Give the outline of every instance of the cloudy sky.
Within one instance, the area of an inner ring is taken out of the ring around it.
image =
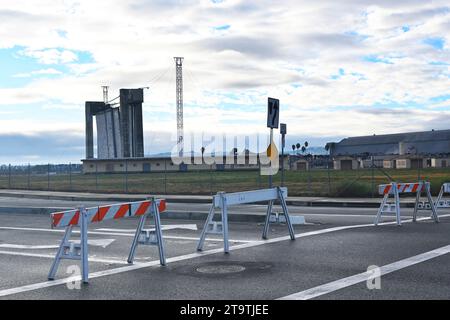
[[[79,161],[84,155],[84,100],[102,100],[101,85],[110,85],[110,97],[117,97],[119,88],[146,87],[144,108],[145,154],[153,154],[171,150],[176,134],[174,56],[184,56],[185,104],[184,111],[185,131],[244,135],[258,132],[267,133],[265,126],[267,97],[274,96],[281,100],[281,121],[288,123],[288,144],[309,139],[311,145],[318,146],[348,136],[450,128],[450,6],[448,1],[390,0],[309,1],[175,0],[1,0],[0,8],[0,163],[27,163]]]

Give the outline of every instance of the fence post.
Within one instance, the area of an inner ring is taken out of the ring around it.
[[[258,189],[261,189],[261,164],[259,160],[259,157],[258,159],[258,168],[259,168],[257,172],[258,178]]]
[[[212,196],[213,192],[213,166],[211,163],[210,168],[210,193]]]
[[[72,191],[72,165],[73,164],[69,163],[69,190]]]
[[[128,193],[128,161],[129,160],[125,159],[125,192]]]
[[[164,163],[164,194],[167,194],[167,161],[165,158]]]
[[[31,166],[29,162],[28,167],[27,183],[27,187],[29,191],[31,188]]]
[[[330,168],[330,159],[328,159],[327,164],[327,168],[328,184],[328,195],[331,196],[331,185]]]
[[[98,191],[98,164],[96,161],[95,170],[96,170],[95,174],[96,180],[95,179],[96,183],[96,187],[95,185],[96,191]]]
[[[371,197],[374,198],[374,190],[375,186],[374,177],[374,168],[375,170],[374,159],[372,155],[371,162],[371,176],[372,182],[371,193]]]
[[[8,171],[8,187],[10,190],[11,186],[11,164],[9,164]]]
[[[310,194],[312,190],[311,185],[311,168],[309,158],[307,161],[307,166],[306,170],[307,168],[308,180],[308,190]]]
[[[47,178],[48,188],[47,188],[49,192],[50,188],[50,164],[48,163]]]

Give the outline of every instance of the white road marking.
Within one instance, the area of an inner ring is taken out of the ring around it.
[[[81,276],[76,277],[71,277],[50,281],[42,282],[9,289],[0,290],[0,297],[51,287],[63,284],[77,280],[81,280]],[[159,265],[159,260],[155,260],[135,265],[125,266],[113,269],[110,269],[89,274],[90,279],[117,274],[149,267]],[[370,224],[365,224],[345,226],[331,228],[318,230],[304,233],[296,234],[296,238],[300,238],[315,235],[350,229],[354,229],[368,227],[375,227],[372,223]],[[202,257],[218,253],[223,252],[223,248],[218,248],[205,251],[188,254],[170,258],[166,260],[169,263],[193,259],[198,257]],[[259,246],[270,243],[274,243],[290,239],[290,236],[285,236],[266,240],[261,240],[229,247],[229,250],[232,251]],[[395,221],[389,222],[380,223],[377,228],[383,225],[396,225]],[[431,220],[431,217],[426,217],[424,218],[417,219],[418,221]],[[408,220],[403,220],[402,223],[412,222],[412,218]],[[450,216],[450,214],[440,215],[441,218]]]
[[[38,228],[16,227],[0,227],[0,230],[6,230],[29,231],[48,232],[55,233],[64,233],[65,230],[54,229]],[[88,231],[88,234],[99,235],[115,236],[119,236],[134,237],[135,233],[113,232],[91,231]],[[198,241],[199,239],[198,237],[194,237],[174,236],[163,235],[164,240],[165,239],[188,240]],[[252,242],[256,241],[254,240],[229,239],[230,242],[238,242],[242,243]],[[222,239],[206,238],[205,241],[211,241],[215,242],[219,241],[223,241]],[[79,234],[79,231],[72,231],[73,234]]]
[[[0,248],[16,249],[37,250],[52,249],[59,248],[59,244],[51,245],[32,245],[14,244],[2,243],[4,244],[0,244]],[[92,246],[99,246],[105,248],[113,242],[116,240],[114,239],[91,239],[93,240],[88,240],[88,244]]]
[[[105,248],[115,241],[115,239],[88,239],[88,244],[94,246],[99,246],[103,248]]]
[[[13,244],[3,243],[5,244],[0,244],[0,248],[15,249],[22,249],[39,250],[50,249],[54,249],[59,247],[59,245],[27,245]]]
[[[297,212],[293,213],[290,213],[291,216],[299,215],[308,216],[314,216],[333,217],[364,217],[373,219],[373,211],[369,214],[338,214],[316,213],[310,213]],[[178,213],[186,213],[186,210],[170,210],[170,212]],[[207,214],[210,212],[208,211],[195,210],[195,213],[203,213]],[[401,216],[404,218],[412,218],[412,216]],[[371,211],[376,210],[376,208],[370,208]],[[365,210],[370,210],[365,208],[360,208],[360,209]],[[238,213],[230,213],[233,214],[240,214]],[[385,214],[384,218],[388,217]],[[393,218],[395,218],[395,215],[392,215]],[[312,207],[313,208],[320,208],[318,207]],[[311,207],[307,207],[309,208],[307,209],[311,209]]]
[[[198,230],[197,225],[198,224],[175,224],[171,225],[162,225],[161,228],[163,231],[166,230],[182,229],[195,231]],[[105,228],[101,228],[97,229],[94,229],[98,231],[115,232],[135,232],[135,229],[125,229]],[[150,226],[153,230],[154,230],[154,226]]]
[[[6,251],[0,251],[0,254],[5,255],[21,256],[30,257],[45,258],[49,258],[54,259],[56,255],[48,254],[27,253],[22,252]],[[105,259],[93,257],[89,256],[89,261],[102,263],[113,264],[128,264],[126,260],[127,259],[121,260]]]
[[[365,282],[373,277],[373,274],[369,272],[364,272],[359,274],[341,279],[293,294],[277,299],[280,300],[307,300],[321,296],[362,282]],[[446,254],[450,253],[450,245],[448,245],[443,247],[430,251],[380,267],[380,275],[382,276],[408,267]]]

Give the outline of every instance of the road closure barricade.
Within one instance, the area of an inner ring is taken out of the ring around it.
[[[138,244],[147,245],[154,245],[158,246],[160,261],[161,266],[166,264],[165,260],[164,247],[159,213],[166,210],[166,200],[152,198],[148,200],[134,202],[101,206],[89,208],[81,207],[77,209],[60,212],[51,213],[51,228],[65,228],[65,232],[49,273],[48,277],[49,281],[54,279],[61,259],[80,260],[82,269],[82,282],[88,283],[89,268],[88,263],[88,228],[89,224],[113,219],[119,219],[129,217],[140,217],[139,221],[129,254],[128,263],[133,263],[136,248]],[[144,230],[145,223],[148,216],[154,216],[155,230]],[[69,241],[74,227],[80,227],[80,242]]]
[[[450,208],[450,199],[448,198],[444,198],[444,195],[450,193],[450,183],[444,183],[441,187],[440,191],[436,200],[434,203],[436,210],[437,211],[442,208]],[[431,205],[429,201],[420,201],[418,205],[418,210],[431,210]]]
[[[417,218],[417,212],[419,209],[419,204],[422,203],[421,198],[422,193],[425,193],[429,203],[433,204],[432,197],[430,191],[430,183],[426,181],[419,181],[421,182],[409,183],[398,183],[394,182],[387,184],[379,185],[379,194],[384,196],[379,209],[374,224],[378,225],[380,219],[382,214],[386,213],[390,214],[395,213],[397,225],[401,226],[400,201],[400,193],[415,193],[416,197],[413,216],[413,221],[415,222]],[[429,208],[432,212],[432,217],[436,222],[440,222],[434,204]],[[389,198],[392,194],[393,198],[393,202],[389,202]]]
[[[279,200],[285,217],[291,239],[295,241],[295,236],[293,228],[286,203],[287,193],[287,188],[283,187],[278,187],[274,188],[241,192],[231,193],[220,192],[213,196],[211,206],[196,249],[200,252],[203,248],[204,242],[207,234],[219,234],[223,236],[224,246],[224,252],[229,253],[228,220],[228,207],[234,205],[247,204],[251,203],[268,201],[268,205],[266,215],[263,233],[262,235],[263,239],[267,239],[268,228],[271,221],[272,209],[273,205],[276,200]],[[220,209],[221,217],[221,221],[214,221],[214,216],[216,212],[216,209]]]

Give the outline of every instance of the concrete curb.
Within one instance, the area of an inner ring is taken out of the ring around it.
[[[128,202],[145,200],[146,197],[134,195],[125,195],[121,196],[113,195],[97,195],[93,194],[76,196],[55,194],[51,195],[41,194],[42,195],[30,194],[10,193],[0,191],[0,197],[39,199],[54,200],[62,200],[78,202],[89,201],[95,201]],[[300,200],[288,197],[286,203],[290,206],[323,207],[333,207],[368,208],[376,208],[380,206],[381,198],[377,201],[340,200],[331,198],[326,200]],[[211,203],[211,196],[204,196],[200,197],[196,196],[191,197],[187,196],[156,195],[154,196],[165,198],[168,203]],[[400,205],[403,207],[413,207],[413,202],[404,202]]]

